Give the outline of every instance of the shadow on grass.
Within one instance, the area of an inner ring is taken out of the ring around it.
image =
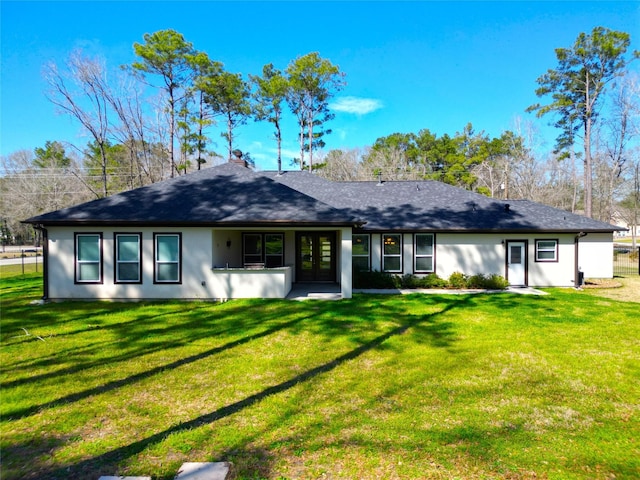
[[[41,472],[42,476],[48,478],[78,478],[90,474],[95,476],[100,472],[117,470],[117,465],[150,447],[163,441],[170,435],[207,425],[239,412],[256,404],[268,397],[282,393],[300,384],[310,381],[320,375],[326,374],[372,350],[384,347],[384,343],[391,338],[405,334],[410,329],[414,328],[419,338],[432,337],[432,343],[441,347],[448,347],[454,339],[449,326],[437,326],[436,317],[455,308],[463,308],[468,302],[468,296],[440,298],[439,308],[426,315],[400,315],[400,311],[388,312],[398,325],[361,344],[357,347],[327,362],[310,369],[285,381],[264,389],[245,398],[188,421],[170,427],[147,437],[80,462],[73,465]],[[347,312],[347,306],[349,302],[332,304],[329,308],[332,314],[339,313],[344,308],[343,312]],[[333,323],[332,317],[327,317],[328,324],[320,323],[329,331],[324,334],[331,334],[332,330],[345,327]],[[302,325],[299,320],[290,323],[293,328]],[[258,471],[252,473],[259,473],[263,475],[268,472]],[[368,316],[366,312],[362,312],[364,317]],[[355,316],[352,320],[357,321]]]
[[[12,420],[26,417],[44,409],[75,402],[95,395],[102,394],[141,381],[158,374],[198,361],[252,341],[272,334],[292,326],[304,320],[305,316],[278,325],[258,333],[244,337],[217,347],[206,350],[197,354],[185,357],[173,362],[161,365],[145,371],[114,381],[62,397],[49,402],[31,406],[27,408],[18,410],[5,412],[4,416]],[[25,382],[21,381],[3,383],[3,388],[9,388]],[[73,373],[79,369],[75,367],[70,373]],[[61,374],[58,370],[55,375]],[[46,376],[42,375],[40,379]]]

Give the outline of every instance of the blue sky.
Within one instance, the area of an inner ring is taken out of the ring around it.
[[[75,121],[59,114],[43,94],[46,87],[41,74],[43,64],[52,60],[61,64],[73,49],[80,47],[86,54],[103,56],[110,68],[135,61],[132,44],[143,41],[143,34],[170,28],[179,31],[199,50],[207,52],[211,58],[223,62],[227,71],[258,75],[266,62],[282,69],[295,57],[314,51],[338,65],[346,75],[347,86],[333,99],[335,118],[328,126],[333,129],[325,150],[371,146],[377,138],[396,132],[417,132],[424,127],[439,135],[454,134],[471,121],[476,130],[495,136],[514,127],[516,119],[535,122],[550,150],[556,133],[524,109],[537,101],[535,80],[549,68],[556,67],[555,47],[570,47],[580,32],[590,32],[596,25],[631,33],[633,49],[640,49],[640,1],[561,2],[433,2],[332,1],[316,2],[185,1],[181,2],[137,1],[19,1],[1,1],[0,154],[6,155],[21,149],[35,149],[49,140],[62,140],[83,147],[89,140]],[[251,122],[237,131],[236,147],[251,153],[260,169],[275,168],[275,146],[270,125]],[[285,155],[297,152],[296,125],[292,120],[284,125]],[[221,153],[225,150],[218,130],[212,132]]]

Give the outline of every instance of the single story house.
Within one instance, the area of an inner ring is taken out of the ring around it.
[[[513,286],[578,286],[580,270],[588,277],[609,278],[613,276],[612,239],[619,227],[525,200],[498,200],[435,181],[407,181],[331,182],[309,172],[257,172],[232,162],[24,220],[44,232],[44,299],[219,299],[252,297],[284,298],[295,283],[330,282],[339,284],[343,299],[352,297],[353,269],[384,271],[399,275],[435,273],[446,279],[453,272],[503,275]]]

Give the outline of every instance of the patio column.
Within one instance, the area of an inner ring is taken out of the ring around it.
[[[352,298],[352,229],[348,227],[341,229],[340,242],[341,247],[340,248],[341,253],[340,258],[340,268],[341,290],[342,299]]]

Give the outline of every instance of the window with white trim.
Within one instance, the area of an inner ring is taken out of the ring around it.
[[[114,279],[115,283],[141,283],[141,233],[115,233],[115,272]]]
[[[535,240],[535,262],[558,262],[558,239],[541,239],[539,240]]]
[[[165,234],[167,233],[154,233],[154,283],[181,283],[181,234],[177,233]]]
[[[353,271],[370,271],[370,234],[352,234],[352,265]]]
[[[424,234],[420,233],[414,235],[414,271],[417,273],[434,273],[434,234]]]
[[[102,233],[75,233],[75,283],[103,283],[102,270]]]
[[[382,254],[382,270],[386,272],[402,272],[402,234],[382,234]]]

